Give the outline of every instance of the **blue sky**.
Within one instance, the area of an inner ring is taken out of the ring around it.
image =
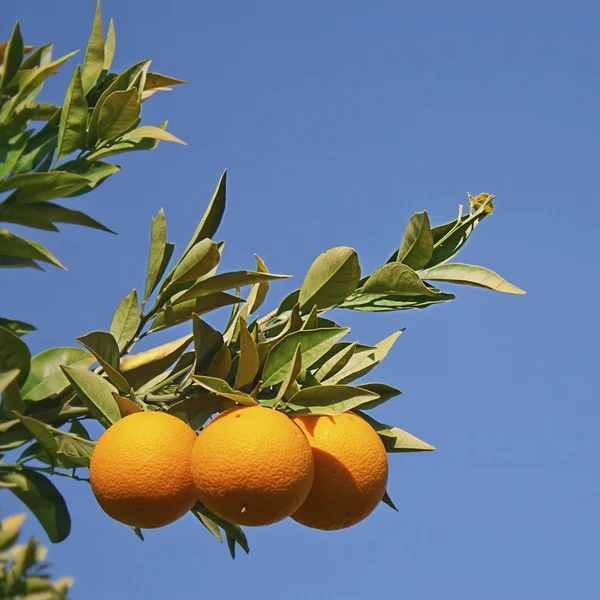
[[[402,326],[408,329],[372,378],[402,388],[405,394],[376,411],[381,420],[394,423],[437,446],[437,453],[392,456],[389,490],[401,513],[382,506],[361,525],[337,533],[315,532],[290,521],[248,532],[252,553],[231,562],[227,552],[189,515],[170,527],[147,533],[145,544],[101,512],[86,485],[57,482],[72,509],[73,533],[67,541],[50,549],[55,573],[74,575],[76,599],[176,597],[362,599],[372,595],[470,600],[568,600],[597,598],[597,541],[599,536],[598,423],[600,412],[594,374],[598,359],[597,272],[599,81],[598,5],[594,3],[432,1],[428,3],[335,1],[324,2],[103,0],[103,14],[116,20],[118,70],[149,56],[156,71],[189,80],[189,84],[144,104],[145,123],[157,124],[168,117],[170,131],[190,143],[185,147],[163,143],[154,152],[118,158],[124,169],[94,193],[71,201],[120,233],[116,236],[66,226],[61,235],[29,232],[30,237],[48,244],[70,271],[3,273],[1,313],[35,323],[40,330],[27,338],[33,350],[74,343],[75,336],[107,327],[117,302],[133,288],[143,286],[150,220],[164,206],[171,240],[184,247],[224,167],[229,169],[228,211],[219,236],[226,240],[224,268],[252,268],[256,251],[273,271],[302,277],[316,254],[337,244],[356,247],[365,273],[380,265],[398,245],[410,214],[427,208],[434,225],[452,219],[468,191],[496,193],[496,213],[478,228],[459,260],[488,266],[528,292],[524,297],[459,287],[455,302],[417,312],[337,315],[363,343],[375,342]],[[55,41],[57,54],[84,47],[91,24],[93,0],[38,2],[1,0],[0,38],[6,39],[15,18],[20,17],[27,44]],[[45,100],[60,103],[72,66],[47,85]],[[269,306],[273,308],[296,283],[273,284]],[[3,510],[21,510],[10,494],[2,493]],[[43,536],[31,517],[26,530]]]

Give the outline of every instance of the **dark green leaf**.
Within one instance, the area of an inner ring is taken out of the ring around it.
[[[120,351],[114,336],[108,332],[100,331],[95,331],[75,339],[81,344],[89,350],[95,357],[104,370],[111,383],[120,391],[126,393],[130,393],[130,387],[127,380],[120,372]]]
[[[433,236],[431,230],[429,218],[426,212],[425,211],[412,214],[407,227],[404,236],[397,254],[396,260],[407,265],[414,270],[418,270],[428,263],[433,253]]]
[[[9,490],[17,497],[32,511],[44,529],[51,542],[56,543],[63,541],[70,534],[71,521],[66,505],[62,496],[51,482],[42,474],[29,470],[25,470],[21,472],[13,472],[2,475],[2,479],[6,482],[17,485]]]
[[[287,372],[278,392],[275,400],[278,401],[288,398],[293,389],[297,379],[302,369],[302,349],[300,344],[298,344],[294,352],[292,359],[289,364]]]
[[[379,396],[375,393],[362,388],[345,385],[326,385],[310,387],[302,389],[290,398],[289,405],[293,410],[294,414],[335,415],[352,410],[362,405],[378,400]]]
[[[80,65],[77,65],[66,93],[61,112],[57,149],[57,160],[69,155],[74,151],[85,146],[86,138],[86,128],[88,116],[88,109],[82,83]]]
[[[165,255],[166,245],[166,223],[163,209],[161,208],[156,217],[152,220],[151,237],[148,265],[143,301],[146,302],[159,282],[158,275]]]
[[[31,268],[44,271],[44,269],[37,264],[34,260],[30,259],[7,256],[0,254],[0,268]]]
[[[384,496],[382,500],[382,502],[397,512],[398,512],[398,509],[393,502],[386,489]]]
[[[375,429],[379,435],[388,453],[412,452],[423,451],[434,451],[434,447],[413,436],[407,432],[395,427],[381,423],[361,411],[356,412]]]
[[[39,401],[61,392],[69,385],[69,381],[62,372],[61,365],[77,367],[83,369],[88,369],[95,360],[94,356],[82,349],[71,347],[59,347],[46,350],[34,356],[31,360],[31,371],[20,391],[24,400]]]
[[[354,249],[347,247],[336,247],[322,253],[312,264],[302,284],[299,295],[299,301],[302,310],[307,311],[316,305],[321,309],[325,309],[340,303],[348,296],[354,292],[359,281],[361,272],[357,254]]]
[[[314,374],[315,378],[319,381],[321,381],[336,374],[344,367],[345,367],[356,351],[357,346],[356,342],[352,343],[342,342],[333,346],[330,352],[335,351],[318,369]]]
[[[29,130],[10,138],[6,137],[5,139],[0,138],[0,180],[7,176],[14,168],[25,149],[32,132]]]
[[[27,344],[18,336],[10,330],[0,327],[0,370],[18,369],[20,372],[17,379],[18,385],[23,385],[29,375],[31,362],[31,355]]]
[[[23,59],[24,49],[23,41],[21,35],[19,22],[17,21],[14,26],[11,36],[5,50],[2,65],[2,71],[0,75],[0,92],[8,87],[11,81],[19,69]]]
[[[90,183],[89,179],[76,174],[62,171],[50,171],[52,172],[19,174],[10,177],[0,184],[0,192],[16,189],[16,193],[10,196],[12,202],[32,203],[45,201],[68,196]]]
[[[261,307],[265,300],[270,288],[269,282],[261,282],[253,285],[247,299],[248,311],[248,315],[251,315]],[[268,273],[268,270],[263,260],[255,254],[255,259],[257,265],[256,272],[264,273]]]
[[[182,260],[188,253],[195,244],[204,239],[209,238],[213,238],[217,231],[224,213],[226,202],[226,182],[227,172],[225,169],[218,183],[217,187],[209,204],[188,245],[182,255]]]
[[[100,108],[97,124],[97,136],[99,140],[111,140],[122,135],[133,127],[137,123],[140,116],[141,109],[141,105],[137,99],[137,88],[130,88],[132,89],[121,91],[115,91],[106,98]]]
[[[73,387],[82,403],[90,412],[106,429],[120,418],[120,413],[119,408],[112,394],[113,390],[111,385],[102,377],[86,369],[80,367],[63,365],[61,368]]]
[[[202,503],[198,502],[191,511],[199,518],[199,514],[209,517],[210,519],[225,531],[229,542],[230,539],[237,543],[248,555],[249,549],[247,539],[241,527],[237,525],[225,520],[208,510]],[[232,558],[234,558],[234,554],[231,550],[231,545],[230,547],[230,552],[232,552]]]
[[[362,405],[360,410],[370,410],[384,403],[392,398],[402,394],[401,390],[398,389],[383,383],[366,383],[359,386],[360,388],[377,394],[379,398]]]
[[[296,348],[300,344],[302,348],[302,360],[303,368],[307,369],[329,350],[336,342],[350,331],[348,328],[326,328],[317,330],[299,331],[289,334],[272,347],[267,357],[262,373],[263,387],[275,385],[283,381],[289,368],[289,364],[293,359]]]
[[[174,78],[157,73],[148,72],[144,86],[144,90],[148,90],[182,84],[188,83],[186,81]]]
[[[7,329],[20,337],[28,333],[35,331],[36,327],[28,323],[21,321],[12,319],[2,318],[0,316],[0,327]]]
[[[430,296],[435,296],[440,292],[436,292],[426,286],[420,278],[418,274],[405,264],[395,262],[385,264],[376,270],[367,280],[361,290],[362,293],[376,294],[381,293],[387,294],[388,293],[409,296],[413,295]]]
[[[82,81],[84,90],[86,94],[91,90],[101,73],[104,66],[104,44],[102,28],[100,5],[100,0],[97,0],[96,9],[91,34],[88,43],[85,55],[82,74]]]
[[[284,279],[290,277],[285,275],[280,275],[250,271],[235,271],[221,274],[199,281],[186,291],[180,295],[173,298],[173,304],[178,304],[196,298],[213,294],[216,292],[238,288],[248,285],[278,279]]]
[[[58,450],[58,445],[51,431],[46,424],[31,417],[25,416],[15,412],[16,416],[37,441],[45,453],[50,464],[54,464],[53,458]]]
[[[119,351],[123,351],[133,339],[137,331],[140,312],[137,291],[134,289],[120,302],[115,312],[110,325],[110,332],[114,337],[117,343]]]
[[[216,353],[223,345],[223,337],[221,333],[214,329],[204,321],[197,315],[197,314],[193,314],[193,326],[194,348],[196,356],[196,371],[204,370],[210,363]]]
[[[204,425],[212,415],[218,412],[222,409],[222,398],[212,394],[197,394],[174,404],[170,407],[167,413],[177,417],[189,424],[192,429],[197,430],[204,426]]]
[[[299,298],[300,290],[296,290],[287,295],[281,303],[277,310],[277,316],[281,315],[291,310],[299,302]]]
[[[252,383],[259,369],[259,357],[256,345],[251,335],[248,331],[245,320],[241,317],[239,320],[239,332],[240,354],[238,365],[238,369],[235,384],[235,389],[240,389]]]
[[[213,294],[177,304],[174,306],[168,306],[163,310],[158,313],[151,327],[151,331],[155,331],[173,326],[187,321],[191,319],[193,314],[202,315],[218,308],[234,304],[244,303],[243,299],[221,292]]]
[[[177,265],[174,270],[170,285],[194,281],[208,273],[219,264],[220,258],[220,253],[217,244],[209,239],[205,238],[193,246]]]
[[[485,288],[500,292],[515,294],[526,294],[523,290],[511,284],[494,272],[484,267],[459,263],[451,263],[434,267],[422,271],[418,274],[424,279],[436,281],[445,281],[450,283],[467,285]]]
[[[214,393],[234,401],[242,405],[251,406],[257,405],[256,400],[249,395],[231,388],[227,382],[223,380],[211,377],[195,375],[192,375],[192,379],[204,388]]]
[[[225,380],[231,372],[232,362],[231,352],[227,346],[223,346],[213,357],[207,369],[206,374],[207,376]]]
[[[80,211],[69,209],[50,202],[36,204],[30,204],[14,207],[19,209],[30,210],[40,214],[47,218],[54,223],[61,223],[79,225],[115,234],[115,232],[100,223],[87,215]]]

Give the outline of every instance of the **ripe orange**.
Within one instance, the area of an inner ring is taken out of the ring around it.
[[[197,487],[199,499],[212,511],[219,516],[237,524],[253,526],[266,525],[282,520],[297,510],[307,497],[313,480],[314,468],[311,449],[300,429],[284,414],[265,407],[254,406],[234,408],[226,411],[214,419],[199,435],[192,451],[191,472]]]
[[[102,509],[110,516],[120,522],[140,528],[154,528],[166,525],[183,516],[197,501],[196,493],[189,469],[190,455],[197,436],[188,425],[176,417],[159,412],[138,412],[122,418],[105,431],[98,441],[92,454],[90,466],[90,479],[93,492]]]
[[[306,526],[318,529],[333,530],[349,527],[366,518],[375,508],[384,496],[388,477],[388,461],[384,446],[375,430],[364,420],[352,413],[345,413],[335,416],[297,416],[292,419],[304,432],[312,448],[315,465],[315,474],[312,488],[304,504],[291,516],[294,520]]]

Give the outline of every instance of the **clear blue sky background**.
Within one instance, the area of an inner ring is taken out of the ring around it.
[[[490,267],[529,292],[524,297],[458,287],[455,302],[418,312],[338,315],[362,342],[375,342],[402,326],[408,329],[373,378],[402,388],[405,394],[376,413],[437,446],[435,453],[392,456],[389,490],[401,513],[382,507],[353,529],[332,533],[312,531],[292,522],[248,531],[252,552],[232,563],[226,551],[189,515],[166,529],[147,532],[145,544],[98,509],[87,485],[58,482],[71,507],[74,531],[67,541],[50,549],[55,573],[76,577],[75,599],[140,598],[359,599],[375,596],[455,600],[568,600],[597,598],[599,518],[597,363],[599,337],[597,264],[600,13],[597,3],[435,1],[423,3],[342,0],[322,2],[104,0],[103,13],[116,19],[118,69],[151,56],[154,70],[189,80],[189,85],[154,98],[143,107],[146,124],[170,120],[169,129],[189,143],[187,147],[164,144],[151,153],[120,157],[124,170],[92,194],[73,201],[119,232],[119,237],[66,226],[62,235],[29,232],[65,261],[70,271],[3,273],[1,313],[36,323],[40,330],[28,338],[33,350],[74,343],[75,336],[107,327],[118,300],[144,280],[150,220],[161,206],[166,210],[170,240],[185,246],[224,167],[230,170],[228,210],[220,235],[227,241],[224,268],[253,268],[253,251],[262,256],[271,270],[302,277],[315,255],[340,243],[357,247],[365,273],[380,265],[398,244],[410,213],[427,208],[434,224],[452,219],[468,191],[497,193],[496,213],[479,227],[459,258]],[[28,1],[1,0],[0,37],[6,39],[15,18],[20,17],[27,44],[55,41],[60,55],[86,44],[93,11],[93,0]],[[45,100],[61,103],[71,65],[46,88]],[[269,309],[297,284],[274,284]],[[21,509],[8,492],[1,493],[4,510]],[[32,518],[26,530],[44,536]]]

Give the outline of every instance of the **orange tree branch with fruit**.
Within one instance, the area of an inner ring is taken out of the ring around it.
[[[480,222],[493,213],[493,195],[468,196],[468,209],[451,222],[432,227],[427,212],[415,213],[410,219],[399,248],[375,272],[363,275],[356,251],[349,247],[330,248],[317,257],[298,286],[271,314],[259,316],[271,283],[288,276],[272,273],[258,256],[254,268],[228,272],[217,271],[225,244],[216,236],[226,208],[226,177],[224,173],[187,247],[179,255],[168,241],[163,210],[152,221],[148,265],[144,289],[129,291],[118,305],[109,327],[77,338],[79,346],[52,348],[32,356],[23,337],[34,326],[7,318],[0,320],[0,452],[0,486],[21,499],[39,520],[53,543],[66,539],[71,527],[68,509],[52,478],[71,477],[88,483],[104,511],[142,536],[142,529],[167,525],[189,511],[219,540],[226,539],[233,556],[236,544],[249,551],[242,526],[266,525],[290,517],[307,526],[327,530],[348,527],[366,518],[381,501],[395,508],[387,492],[388,454],[434,450],[432,446],[399,428],[376,421],[369,411],[402,393],[393,386],[364,379],[384,359],[402,330],[371,346],[347,340],[350,330],[338,322],[344,311],[381,312],[424,308],[456,298],[436,286],[459,283],[514,294],[524,293],[488,268],[456,262],[454,258]],[[88,216],[51,201],[88,193],[120,169],[104,159],[120,153],[154,148],[159,140],[179,141],[161,127],[140,125],[142,104],[155,92],[183,81],[149,72],[150,61],[141,61],[120,74],[109,71],[115,43],[112,21],[105,40],[98,6],[83,65],[76,67],[61,107],[35,101],[42,82],[70,57],[51,61],[51,46],[24,47],[18,25],[2,51],[0,92],[0,221],[53,230],[62,222],[107,229]],[[0,228],[0,266],[39,268],[41,262],[62,266],[47,248]],[[185,322],[192,326],[188,335],[142,352],[134,352],[137,341]],[[204,316],[219,309],[230,310],[223,332],[209,325]],[[107,430],[96,442],[90,438],[84,424],[96,420]],[[43,120],[43,127],[31,127],[33,119]]]

